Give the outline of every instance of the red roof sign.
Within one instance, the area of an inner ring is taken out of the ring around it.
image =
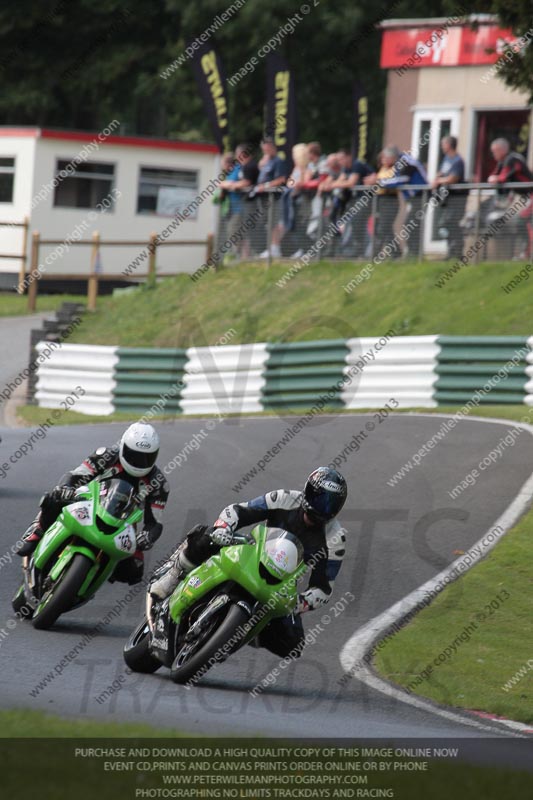
[[[447,25],[443,23],[431,27],[427,26],[384,29],[381,50],[381,68],[441,66],[487,65],[495,63],[503,52],[504,46],[517,41],[517,37],[509,30],[503,29],[494,24],[480,24],[476,29],[463,25]]]

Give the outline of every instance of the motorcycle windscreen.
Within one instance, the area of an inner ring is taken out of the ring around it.
[[[117,479],[113,479],[102,483],[99,496],[100,510],[104,512],[115,520],[124,520],[128,518],[135,508],[135,491],[133,486],[124,480]]]
[[[278,528],[270,528],[267,533],[261,558],[261,562],[266,569],[272,574],[280,579],[282,579],[292,574],[303,560],[304,554],[304,549],[299,539],[293,534]]]

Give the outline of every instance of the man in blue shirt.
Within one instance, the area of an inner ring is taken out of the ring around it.
[[[380,179],[380,185],[385,189],[396,188],[400,189],[407,203],[407,210],[404,225],[409,226],[410,231],[408,240],[408,252],[411,257],[418,258],[420,243],[421,220],[417,214],[422,205],[422,195],[421,190],[413,188],[401,188],[405,186],[424,185],[429,183],[426,171],[422,163],[408,153],[401,153],[397,147],[388,147],[382,152],[396,155],[392,178]]]
[[[277,154],[277,148],[272,137],[264,137],[261,142],[261,148],[263,155],[259,162],[259,175],[257,181],[256,192],[259,193],[267,189],[272,188],[280,187],[285,184],[287,176],[287,164]]]
[[[460,224],[464,214],[468,191],[451,189],[441,208],[439,222],[439,227],[446,235],[448,246],[447,257],[455,259],[463,257],[463,247],[464,231]],[[464,160],[457,152],[457,138],[453,136],[445,136],[441,141],[441,148],[444,155],[438,172],[432,184],[432,188],[438,192],[439,188],[464,183],[465,167]]]
[[[226,180],[220,183],[220,188],[228,193],[230,208],[228,231],[230,237],[245,226],[246,219],[250,216],[251,207],[245,201],[246,195],[254,186],[257,180],[259,172],[257,164],[252,156],[253,149],[250,144],[244,143],[237,146],[234,168],[228,174]],[[250,258],[250,250],[249,233],[242,237],[241,250],[241,258]],[[234,248],[238,252],[238,245]]]
[[[277,229],[280,218],[280,206],[281,188],[287,182],[287,163],[277,155],[277,148],[272,137],[265,136],[261,142],[261,148],[263,155],[259,162],[259,174],[255,191],[265,202],[272,190],[279,189],[280,191],[275,193],[272,214],[272,225],[273,231],[270,255],[276,258],[281,256],[279,235]],[[269,251],[267,249],[260,253],[260,258],[269,258]]]
[[[239,144],[236,149],[236,154],[234,165],[232,169],[228,174],[226,180],[220,183],[220,188],[228,191],[230,202],[230,206],[232,214],[236,214],[241,213],[243,200],[242,193],[250,190],[255,184],[257,180],[259,172],[257,165],[252,156],[252,147],[248,144]]]

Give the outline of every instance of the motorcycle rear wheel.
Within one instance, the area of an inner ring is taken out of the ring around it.
[[[132,633],[123,649],[123,655],[126,665],[134,672],[149,674],[156,672],[162,665],[160,661],[149,651],[150,633],[147,620],[143,619],[142,621]]]

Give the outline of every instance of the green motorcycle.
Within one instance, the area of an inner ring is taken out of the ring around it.
[[[215,664],[220,663],[241,647],[255,639],[271,620],[289,615],[294,611],[297,601],[297,582],[306,570],[303,546],[296,536],[286,531],[260,524],[248,534],[236,534],[233,543],[184,576],[170,597],[160,602],[147,593],[146,615],[130,637],[124,649],[124,661],[134,672],[153,673],[162,666],[170,668],[170,678],[177,683],[195,682]],[[163,575],[168,564],[154,573],[152,580]]]
[[[134,524],[142,518],[143,510],[139,505],[133,486],[125,481],[115,478],[104,482],[93,481],[76,490],[74,500],[63,509],[58,518],[43,535],[31,557],[23,558],[23,582],[12,600],[13,610],[31,619],[35,629],[49,629],[61,615],[87,602],[110,577],[119,562],[132,556],[137,548]]]

